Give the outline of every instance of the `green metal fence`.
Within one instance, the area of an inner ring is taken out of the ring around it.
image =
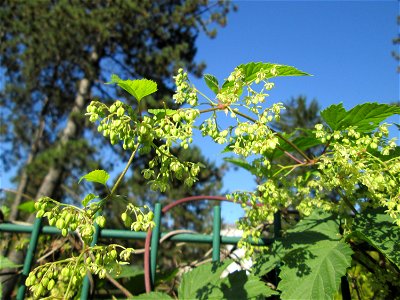
[[[145,240],[144,271],[145,269],[145,286],[147,292],[151,291],[154,285],[157,263],[157,254],[159,242],[161,238],[171,233],[160,231],[162,216],[169,210],[176,206],[186,202],[202,200],[229,201],[225,197],[211,196],[197,196],[180,199],[162,208],[160,203],[155,203],[154,216],[155,227],[147,232],[134,232],[129,230],[101,229],[97,226],[92,243],[93,247],[97,242],[99,237],[106,238],[119,238],[128,239]],[[22,273],[20,276],[19,286],[17,294],[17,300],[24,299],[26,290],[25,281],[32,267],[34,261],[34,257],[40,234],[61,234],[61,231],[55,227],[42,225],[42,218],[36,218],[33,225],[24,225],[5,223],[0,224],[0,232],[25,233],[30,233],[31,237],[25,258]],[[169,239],[176,242],[199,243],[206,243],[212,245],[212,261],[220,261],[220,256],[221,244],[235,244],[239,241],[240,237],[225,236],[221,236],[221,208],[219,204],[213,207],[213,230],[211,235],[199,234],[187,234],[183,233],[172,235]],[[90,287],[89,278],[86,276],[83,282],[81,297],[82,300],[88,299]],[[281,219],[278,212],[274,217],[274,229],[275,237],[278,236],[281,229]],[[272,243],[274,239],[262,239],[252,243],[256,245],[267,245]]]

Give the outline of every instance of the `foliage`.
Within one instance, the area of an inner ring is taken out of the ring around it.
[[[85,183],[79,185],[76,179],[93,169],[107,169],[111,174],[127,156],[120,146],[110,147],[110,143],[103,143],[101,137],[83,116],[82,112],[94,96],[101,97],[105,103],[111,103],[116,96],[115,89],[102,84],[109,81],[110,73],[118,71],[120,78],[144,78],[156,82],[159,90],[147,97],[144,109],[164,107],[164,103],[170,105],[173,92],[172,76],[179,67],[185,66],[193,75],[200,76],[205,66],[203,62],[195,62],[197,36],[202,32],[211,37],[215,36],[217,27],[226,25],[227,14],[235,6],[226,0],[213,3],[206,1],[151,1],[129,0],[103,1],[99,0],[87,1],[5,1],[0,6],[0,65],[5,75],[5,84],[0,87],[2,114],[1,134],[2,146],[0,157],[7,171],[16,175],[12,180],[18,190],[9,192],[0,201],[11,209],[8,219],[32,222],[34,215],[17,208],[27,199],[38,199],[45,196],[67,203],[80,204],[79,200],[90,185]],[[129,173],[122,184],[130,202],[141,205],[147,204],[143,198],[130,196],[137,191],[136,186],[129,186],[127,182],[130,178]],[[15,285],[15,276],[4,275],[5,297],[10,297]],[[133,108],[139,103],[122,89],[116,95]],[[5,243],[9,249],[9,258],[19,260],[24,256],[14,250],[12,243]],[[153,152],[134,161],[134,168],[152,159]],[[211,161],[206,161],[200,154],[193,159],[210,166],[210,170],[217,170]],[[203,178],[208,174],[212,180],[219,180],[220,173],[202,172]],[[138,99],[155,90],[146,88],[136,94]],[[100,195],[106,193],[101,185],[96,185],[93,194]],[[110,220],[117,219],[113,212],[108,212]],[[194,183],[196,190],[201,189]],[[182,190],[182,185],[175,187]],[[116,222],[112,225],[122,226]]]
[[[400,113],[398,107],[385,104],[367,103],[359,105],[347,111],[342,104],[330,106],[320,113],[324,124],[315,124],[312,135],[301,136],[288,132],[279,132],[271,128],[270,123],[279,119],[284,106],[279,102],[266,107],[262,106],[274,84],[269,79],[281,76],[308,75],[294,67],[264,63],[250,63],[238,66],[220,87],[217,79],[208,74],[205,79],[212,92],[217,92],[216,98],[209,98],[189,84],[187,74],[181,69],[175,78],[177,89],[173,99],[184,108],[144,111],[138,107],[132,107],[119,100],[110,105],[97,101],[91,101],[86,114],[90,121],[98,123],[98,130],[113,144],[121,144],[131,155],[126,167],[111,188],[106,187],[107,194],[95,201],[95,193],[83,198],[84,209],[43,197],[35,205],[38,216],[45,216],[66,235],[77,228],[82,241],[82,249],[79,255],[36,267],[26,282],[36,298],[60,291],[68,298],[79,294],[78,286],[87,271],[103,279],[109,272],[118,273],[119,267],[127,262],[134,250],[115,244],[103,246],[91,245],[95,225],[104,226],[107,217],[99,214],[109,202],[119,201],[116,190],[133,161],[152,151],[156,154],[141,170],[151,189],[163,192],[170,189],[173,181],[178,180],[190,187],[195,183],[203,164],[181,159],[172,151],[176,145],[186,148],[193,142],[192,134],[195,127],[218,143],[227,145],[225,151],[236,155],[230,161],[251,171],[260,178],[255,191],[237,191],[228,196],[244,206],[246,215],[238,221],[238,227],[244,231],[238,246],[245,249],[248,256],[254,256],[256,263],[248,276],[245,271],[236,272],[225,278],[220,277],[229,261],[201,266],[183,275],[177,292],[180,298],[212,299],[231,298],[233,294],[244,299],[266,297],[276,295],[283,299],[333,299],[340,290],[346,296],[347,277],[355,284],[351,292],[359,295],[363,289],[374,296],[396,295],[399,291],[399,249],[393,239],[398,239],[400,222],[400,159],[395,139],[389,139],[389,124],[380,124],[388,117]],[[154,225],[152,212],[147,208],[128,204],[120,219],[132,230],[146,230]],[[271,234],[273,217],[279,210],[287,221],[281,236],[276,232],[275,241],[270,248],[255,246],[252,242]],[[106,171],[97,170],[81,178],[106,185],[108,177]],[[296,209],[302,219],[297,223],[285,217],[290,209]],[[208,101],[210,108],[200,110],[198,106],[200,94]],[[133,83],[134,89],[146,90],[147,81],[140,80]],[[310,158],[306,150],[319,145],[322,150]],[[360,266],[377,278],[356,275]],[[203,114],[209,115],[199,126],[194,122]],[[291,159],[282,166],[281,156]],[[137,91],[127,87],[127,91],[137,96]],[[377,290],[378,283],[383,289]],[[167,299],[166,295],[156,294]]]
[[[200,76],[205,64],[193,62],[196,52],[195,40],[202,30],[208,37],[215,37],[217,25],[224,26],[228,12],[235,6],[228,2],[209,3],[202,1],[153,2],[132,0],[116,1],[112,3],[101,1],[44,1],[28,2],[5,1],[0,9],[0,29],[2,41],[0,47],[0,65],[5,69],[6,83],[1,89],[1,103],[4,108],[2,127],[2,140],[5,146],[0,156],[6,168],[19,168],[15,181],[20,183],[19,194],[6,200],[16,204],[12,206],[11,219],[18,219],[17,206],[22,202],[21,193],[36,199],[44,195],[66,201],[75,201],[74,196],[69,191],[83,192],[82,187],[77,185],[75,179],[88,170],[106,168],[111,172],[115,162],[126,157],[119,147],[108,148],[97,137],[90,126],[85,126],[85,121],[79,112],[87,106],[93,94],[101,97],[106,102],[112,102],[114,91],[101,83],[108,81],[110,72],[117,70],[121,76],[132,78],[145,78],[157,82],[158,88],[157,94],[152,88],[137,93],[139,98],[151,93],[146,102],[147,107],[158,108],[163,107],[165,102],[170,103],[172,92],[172,75],[181,66],[186,66],[191,73]],[[101,158],[101,151],[109,151],[115,158],[107,162]],[[127,97],[127,104],[134,106],[138,104]],[[51,186],[46,178],[57,184]],[[119,93],[121,99],[128,94]]]

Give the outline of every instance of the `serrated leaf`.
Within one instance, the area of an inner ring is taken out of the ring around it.
[[[268,273],[280,265],[287,251],[283,246],[282,242],[279,240],[275,240],[273,244],[269,248],[266,252],[257,255],[255,261],[254,265],[252,267],[253,274],[257,276],[262,276]]]
[[[252,63],[242,64],[237,67],[237,68],[241,69],[244,75],[244,82],[248,84],[254,81],[257,77],[257,73],[261,71],[265,72],[267,78],[286,76],[309,76],[311,75],[296,68],[291,66],[269,63],[257,62],[250,62]],[[225,88],[233,86],[233,82],[225,81],[222,87]]]
[[[178,110],[168,109],[148,109],[148,112],[155,115],[158,119],[164,118],[166,116],[174,115],[177,111]]]
[[[137,99],[139,103],[144,97],[149,95],[157,91],[157,85],[154,81],[146,79],[142,79],[130,80],[131,79],[124,80],[120,79],[117,75],[113,74],[111,77],[111,81],[106,84],[111,84],[115,83]]]
[[[218,284],[218,288],[214,288],[211,293],[207,297],[202,299],[213,299],[217,300],[224,299],[230,300],[231,299],[265,299],[265,298],[279,293],[273,290],[264,283],[259,277],[251,275],[250,276],[246,275],[246,271],[242,270],[243,271],[238,271],[228,275],[227,277],[221,280]]]
[[[220,280],[220,277],[222,273],[233,260],[226,260],[221,263],[208,263],[200,266],[196,268],[191,271],[186,273],[182,276],[182,280],[178,290],[178,294],[180,299],[207,299],[207,296],[211,294],[213,289],[217,287],[216,283]]]
[[[84,178],[86,181],[99,183],[105,185],[110,176],[106,171],[102,170],[95,170],[81,177],[78,182],[79,184]]]
[[[368,210],[356,216],[352,227],[353,231],[347,238],[356,237],[367,242],[375,248],[381,253],[390,261],[400,268],[400,248],[399,244],[400,238],[400,228],[395,224],[392,218],[381,210]]]
[[[218,94],[219,90],[219,84],[217,78],[215,76],[208,74],[206,74],[203,76],[206,84],[215,94]]]
[[[279,276],[281,280],[277,288],[282,291],[281,299],[308,299],[312,300],[317,299],[333,299],[339,288],[341,277],[346,274],[346,270],[351,264],[351,260],[352,250],[346,243],[334,240],[322,240],[306,247],[300,247],[288,253],[285,257],[284,262]]]
[[[342,130],[352,126],[357,127],[357,131],[362,132],[369,132],[377,128],[380,123],[389,117],[396,114],[400,114],[400,107],[392,105],[375,103],[366,103],[358,105],[348,111],[345,110],[342,103],[330,106],[321,112],[321,116],[323,119],[329,126],[333,130]]]
[[[19,268],[23,266],[19,264],[16,264],[10,260],[6,257],[2,256],[0,256],[0,270],[4,269],[13,268]]]
[[[141,294],[130,298],[128,299],[153,300],[167,300],[174,299],[168,295],[168,294],[160,292],[149,292],[151,293],[147,293]]]
[[[35,201],[31,200],[29,201],[27,201],[19,205],[18,208],[19,210],[24,212],[31,213],[35,212],[35,206],[34,208]]]
[[[273,295],[278,293],[267,286],[257,277],[253,275],[248,276],[245,271],[241,271],[230,274],[226,278],[221,278],[222,273],[232,262],[232,260],[227,260],[222,263],[211,263],[205,264],[183,275],[181,284],[178,291],[179,299],[249,299],[263,299],[268,296]]]
[[[351,258],[352,250],[346,243],[342,242],[339,233],[339,224],[335,216],[320,210],[315,210],[310,216],[303,219],[292,229],[288,230],[286,236],[280,240],[283,246],[282,253],[286,253],[283,260],[284,264],[281,268],[280,278],[282,279],[277,288],[282,291],[281,299],[332,299],[339,289],[340,279],[346,272],[351,263]],[[292,284],[296,281],[296,285]]]
[[[88,193],[82,201],[82,204],[84,207],[87,206],[88,203],[94,199],[98,198],[99,197],[91,193],[89,193],[89,195]]]

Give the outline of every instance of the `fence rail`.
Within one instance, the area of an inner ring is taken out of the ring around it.
[[[158,246],[162,238],[169,235],[168,239],[175,242],[200,243],[212,244],[212,261],[220,261],[220,256],[221,244],[236,244],[240,239],[240,237],[228,236],[221,236],[221,208],[219,204],[214,206],[213,211],[213,230],[211,235],[182,233],[174,234],[160,231],[162,216],[168,211],[176,206],[187,202],[203,200],[228,201],[225,197],[213,196],[196,196],[194,197],[189,197],[178,200],[162,208],[160,203],[155,203],[154,216],[155,227],[147,232],[135,232],[128,230],[106,229],[102,229],[97,226],[95,232],[92,243],[93,247],[97,242],[99,237],[104,238],[119,238],[128,239],[145,240],[144,266],[145,282],[146,292],[151,291],[154,286],[157,263],[157,256]],[[0,224],[0,232],[23,233],[31,234],[31,238],[26,254],[17,294],[17,300],[23,300],[26,292],[25,280],[31,270],[40,234],[61,234],[61,231],[55,227],[49,226],[42,226],[42,218],[36,218],[33,225],[26,225],[7,223]],[[83,282],[81,294],[81,300],[88,299],[90,284],[88,276],[86,276]],[[281,229],[281,224],[280,213],[274,215],[274,237],[278,236]],[[274,239],[262,239],[251,242],[255,245],[268,245],[272,243]]]

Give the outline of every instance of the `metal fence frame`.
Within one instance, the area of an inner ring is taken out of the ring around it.
[[[150,292],[154,287],[155,278],[157,263],[157,256],[158,246],[161,238],[170,233],[168,232],[160,232],[161,223],[161,219],[170,209],[181,204],[193,201],[209,200],[221,202],[222,201],[232,201],[220,196],[194,196],[181,199],[171,203],[162,208],[161,203],[155,203],[154,216],[155,227],[147,232],[134,232],[130,230],[102,229],[97,226],[93,238],[91,246],[96,245],[99,237],[108,238],[119,238],[128,239],[145,240],[144,266],[145,282],[146,292]],[[43,226],[43,222],[42,218],[36,218],[33,225],[24,225],[8,223],[4,223],[0,224],[0,232],[27,233],[31,233],[31,238],[28,247],[19,281],[19,286],[16,300],[24,300],[26,289],[25,281],[31,270],[40,234],[61,234],[62,231],[52,226]],[[226,236],[221,236],[221,208],[219,204],[213,207],[213,232],[211,235],[182,233],[171,236],[169,239],[176,242],[199,243],[212,244],[212,261],[216,262],[220,260],[220,254],[221,244],[228,244],[235,245],[240,239],[240,237]],[[83,282],[80,300],[87,300],[89,295],[90,285],[88,276],[86,276]],[[274,238],[278,236],[281,229],[281,220],[279,212],[274,215]],[[270,245],[275,239],[261,239],[257,241],[251,241],[255,245]]]

